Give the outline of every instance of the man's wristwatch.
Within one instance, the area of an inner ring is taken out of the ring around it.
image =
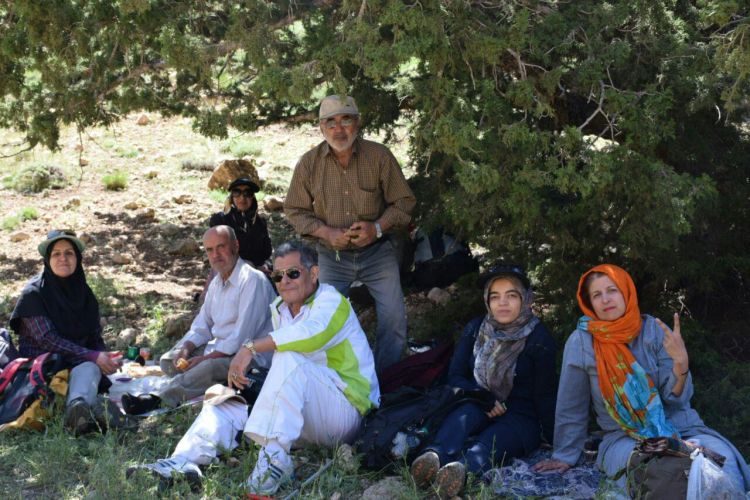
[[[249,341],[241,345],[244,347],[251,351],[251,352],[253,356],[257,356],[257,351],[254,345],[254,341]]]
[[[378,222],[375,222],[374,224],[376,231],[376,238],[379,239],[383,236],[383,234],[381,226]]]

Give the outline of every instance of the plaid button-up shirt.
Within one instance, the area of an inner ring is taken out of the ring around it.
[[[416,200],[394,156],[386,146],[375,142],[357,138],[353,145],[353,153],[348,166],[344,169],[338,162],[333,151],[325,141],[303,155],[296,166],[284,205],[286,216],[300,235],[309,235],[324,225],[337,228],[349,228],[353,222],[360,220],[374,222],[378,220],[395,227],[405,226],[409,223]]]

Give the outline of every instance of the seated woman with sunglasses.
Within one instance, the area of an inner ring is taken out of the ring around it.
[[[660,320],[640,313],[634,282],[626,271],[616,265],[602,264],[591,269],[580,277],[577,296],[579,306],[583,313],[577,328],[567,340],[564,350],[556,410],[553,459],[540,462],[533,467],[537,471],[565,472],[578,462],[586,439],[591,405],[599,426],[605,433],[598,451],[598,464],[608,476],[613,477],[626,468],[636,444],[645,438],[674,437],[697,439],[700,445],[724,456],[726,460],[722,469],[739,491],[750,489],[750,470],[738,450],[722,435],[705,425],[690,403],[693,393],[688,354],[680,330],[679,316],[675,313],[672,331]],[[626,486],[626,474],[617,481],[622,488]]]
[[[234,230],[239,242],[239,256],[260,270],[267,271],[264,267],[266,260],[271,256],[272,248],[266,222],[263,217],[257,214],[258,204],[255,195],[260,189],[259,182],[245,177],[234,179],[229,186],[229,195],[225,203],[224,210],[213,214],[209,221],[209,227],[214,227],[220,225],[227,225]]]
[[[411,474],[418,486],[427,487],[432,484],[441,498],[452,498],[462,489],[468,471],[478,477],[492,467],[529,453],[539,446],[542,434],[551,443],[557,381],[555,370],[556,347],[548,330],[532,312],[533,295],[528,278],[520,266],[500,264],[490,270],[484,286],[484,298],[487,314],[470,322],[465,328],[451,361],[448,384],[475,393],[478,401],[461,405],[447,415],[433,441],[411,465]]]
[[[115,405],[107,405],[97,397],[97,393],[108,388],[109,380],[101,375],[113,374],[119,366],[114,353],[108,352],[102,339],[98,301],[87,283],[82,263],[83,244],[72,231],[52,230],[37,248],[44,260],[44,270],[29,281],[23,290],[10,319],[10,325],[19,338],[20,356],[33,358],[47,352],[59,354],[71,369],[64,423],[67,429],[77,435],[96,429],[96,423],[102,431],[109,425],[118,426],[124,424],[124,417]]]

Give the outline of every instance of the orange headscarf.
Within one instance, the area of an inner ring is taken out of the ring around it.
[[[584,329],[592,334],[600,390],[608,412],[627,434],[636,438],[672,435],[676,432],[664,416],[659,395],[652,381],[638,363],[627,345],[640,334],[642,324],[634,282],[629,274],[622,268],[609,264],[602,264],[594,267],[582,275],[579,281],[577,296],[579,306],[585,315],[579,322],[579,328]],[[596,272],[605,274],[613,281],[622,294],[626,305],[625,313],[619,318],[612,321],[599,320],[590,306],[584,284],[589,275]]]

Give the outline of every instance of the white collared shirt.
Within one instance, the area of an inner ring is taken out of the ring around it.
[[[204,303],[189,330],[179,343],[189,341],[198,346],[206,345],[204,355],[216,351],[233,356],[244,342],[266,336],[272,329],[271,315],[268,307],[276,296],[271,284],[263,273],[255,269],[239,257],[232,272],[225,282],[220,275],[215,276],[209,285]],[[257,362],[263,366],[270,365],[270,355],[258,357]]]

